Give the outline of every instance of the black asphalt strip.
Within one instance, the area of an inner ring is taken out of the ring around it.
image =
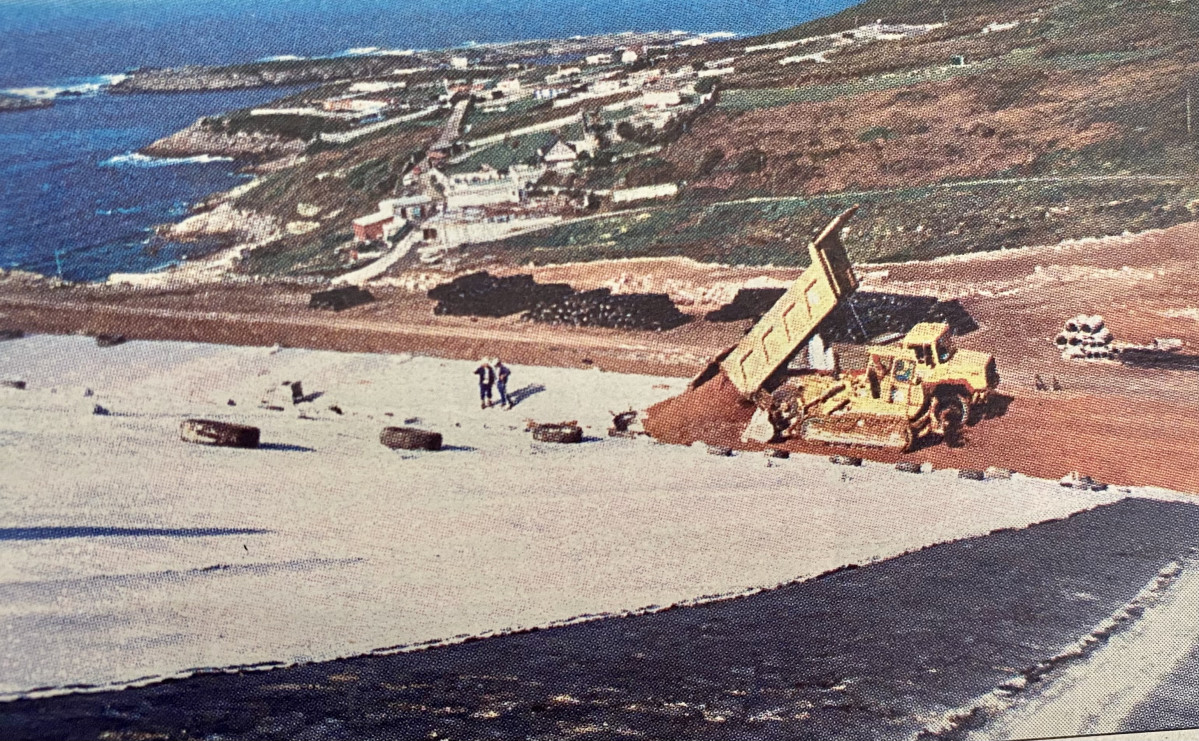
[[[484,639],[411,653],[340,660],[244,674],[204,675],[119,691],[15,701],[0,706],[0,739],[19,739],[333,739],[854,739],[907,738],[949,709],[958,708],[1074,642],[1134,597],[1163,568],[1199,542],[1199,505],[1127,498],[1065,519],[931,547],[879,563],[731,600]]]

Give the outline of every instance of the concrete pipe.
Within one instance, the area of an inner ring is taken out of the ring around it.
[[[1055,344],[1061,347],[1067,347],[1070,343],[1070,337],[1067,333],[1063,332],[1058,334],[1054,340]]]
[[[1067,332],[1079,332],[1082,324],[1086,317],[1083,315],[1079,315],[1067,320],[1065,328]]]
[[[1091,331],[1097,333],[1105,328],[1105,319],[1100,315],[1093,315],[1088,318],[1088,322],[1091,327]]]

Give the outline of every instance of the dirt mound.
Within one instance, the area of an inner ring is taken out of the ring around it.
[[[758,320],[782,297],[786,290],[781,288],[759,288],[755,289],[740,289],[730,303],[706,314],[705,319],[712,322],[730,322],[748,319]]]
[[[691,321],[691,317],[679,311],[666,294],[627,294],[613,295],[609,289],[604,288],[578,293],[572,293],[549,300],[542,300],[522,316],[523,320],[558,325],[599,327],[619,329],[663,331],[676,328]]]
[[[506,277],[496,277],[484,271],[462,276],[428,291],[428,297],[439,302],[433,310],[436,315],[500,317],[527,311],[535,307],[540,302],[547,302],[572,294],[573,290],[567,284],[539,284],[529,275],[517,275]]]
[[[724,373],[720,372],[710,380],[695,388],[690,388],[682,394],[648,408],[644,425],[645,431],[660,441],[672,444],[690,444],[697,441],[713,444],[737,444],[755,409],[752,403],[743,399],[736,388]]]

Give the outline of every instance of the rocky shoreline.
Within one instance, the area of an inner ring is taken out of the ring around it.
[[[166,158],[206,155],[232,158],[236,160],[257,163],[300,155],[307,145],[304,141],[255,132],[240,132],[231,134],[206,127],[202,118],[184,129],[154,142],[142,149],[140,153],[148,156]]]
[[[40,109],[51,108],[54,104],[52,99],[42,98],[33,98],[11,95],[0,95],[0,112],[13,112]]]

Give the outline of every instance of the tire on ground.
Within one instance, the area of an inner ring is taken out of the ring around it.
[[[258,448],[260,437],[260,430],[256,427],[203,419],[188,419],[181,424],[180,435],[182,440],[186,442],[218,446],[242,448]]]
[[[380,443],[391,449],[436,451],[442,448],[442,437],[440,433],[408,427],[385,427],[380,434]]]
[[[832,455],[829,459],[833,464],[852,466],[860,466],[864,463],[861,457],[845,455]]]
[[[546,424],[533,427],[532,433],[535,440],[544,442],[573,444],[582,442],[583,433],[582,428],[576,425],[562,425]]]
[[[985,473],[982,471],[974,469],[960,469],[958,472],[958,477],[962,479],[981,481],[985,480]]]
[[[896,463],[895,468],[897,471],[917,474],[922,473],[922,464],[910,461],[901,461]]]

